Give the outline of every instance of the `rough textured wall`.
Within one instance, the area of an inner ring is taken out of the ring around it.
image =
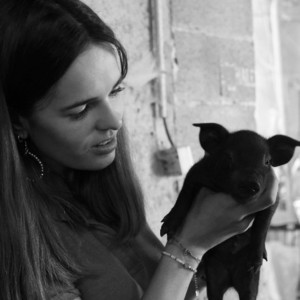
[[[254,61],[252,31],[251,1],[245,0],[188,0],[184,1],[172,0],[173,29],[179,66],[179,71],[177,83],[176,122],[177,133],[181,144],[192,144],[193,152],[196,158],[199,152],[198,140],[194,140],[198,130],[191,128],[191,122],[218,122],[232,130],[246,128],[253,129],[255,125],[254,118],[254,99],[255,95],[254,82]]]
[[[165,53],[167,65],[168,96],[168,114],[167,119],[172,136],[178,146],[191,146],[196,161],[202,154],[198,141],[198,130],[190,125],[194,122],[219,122],[231,129],[246,128],[254,128],[254,85],[251,1],[245,0],[174,0],[163,1],[165,22]],[[154,117],[156,110],[154,103],[159,100],[152,83],[146,82],[156,75],[151,52],[154,44],[152,22],[151,1],[141,0],[130,1],[120,0],[85,0],[114,30],[128,51],[130,68],[129,86],[124,96],[126,102],[125,117],[130,135],[134,159],[145,192],[147,213],[151,227],[158,234],[162,217],[167,213],[175,201],[178,190],[183,180],[182,176],[162,176],[161,168],[155,157],[157,150],[168,146],[161,120]],[[173,75],[173,70],[178,70],[176,79]],[[175,65],[174,52],[179,64]]]

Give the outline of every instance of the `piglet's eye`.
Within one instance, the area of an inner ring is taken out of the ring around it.
[[[265,164],[267,166],[271,166],[271,159],[266,159]]]

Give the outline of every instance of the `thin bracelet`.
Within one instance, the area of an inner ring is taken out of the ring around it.
[[[168,252],[164,251],[162,251],[162,255],[168,256],[169,257],[177,262],[181,265],[186,269],[192,271],[194,273],[198,272],[197,271],[197,269],[195,269],[191,266],[182,260],[173,255]]]
[[[177,245],[183,250],[183,254],[186,255],[190,256],[192,258],[199,263],[200,263],[202,258],[197,257],[192,254],[190,250],[183,246],[181,242],[177,239],[174,237],[172,237],[169,242],[172,243],[172,242]]]
[[[162,255],[164,255],[171,258],[172,259],[177,262],[181,265],[186,269],[193,272],[193,277],[195,288],[195,296],[198,297],[200,293],[198,284],[197,273],[197,269],[195,269],[188,264],[186,263],[182,260],[173,255],[168,252],[164,251],[162,251]]]

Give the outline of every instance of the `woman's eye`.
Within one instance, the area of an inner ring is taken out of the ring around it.
[[[126,88],[124,87],[118,86],[120,87],[117,87],[111,91],[109,95],[110,97],[114,97],[116,96]]]
[[[81,105],[73,109],[69,116],[73,120],[79,120],[83,118],[88,112],[91,108],[91,107],[95,106],[95,103],[90,103],[82,105]],[[115,97],[126,88],[124,87],[118,86],[110,92],[109,97]]]
[[[76,112],[74,109],[74,111],[70,116],[73,120],[77,120],[83,118],[88,111],[89,108],[87,104],[83,105],[82,105],[76,108]]]

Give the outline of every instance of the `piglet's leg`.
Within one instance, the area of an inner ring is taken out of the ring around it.
[[[160,233],[162,237],[164,234],[168,234],[168,237],[172,236],[177,230],[184,220],[188,212],[191,207],[196,194],[198,190],[198,188],[197,188],[186,183],[187,184],[184,184],[182,189],[179,194],[178,198],[174,206],[169,213],[165,216],[163,220],[162,219],[163,224]]]
[[[256,300],[257,298],[259,283],[260,272],[248,271],[249,272],[244,272],[240,274],[238,282],[235,283],[235,287],[239,295],[239,299],[242,300]]]
[[[168,237],[172,236],[177,230],[184,220],[198,192],[202,187],[201,183],[203,176],[205,179],[204,173],[201,166],[201,163],[196,163],[189,171],[186,176],[183,186],[180,192],[177,200],[174,206],[170,212],[166,215],[162,221],[163,223],[160,233],[161,235],[168,234]]]
[[[278,200],[274,205],[256,214],[254,222],[251,229],[251,238],[249,248],[249,254],[248,259],[249,257],[248,265],[250,269],[254,268],[254,270],[259,268],[261,266],[263,258],[267,259],[267,255],[265,247],[265,242],[270,223],[274,213],[278,205]]]

